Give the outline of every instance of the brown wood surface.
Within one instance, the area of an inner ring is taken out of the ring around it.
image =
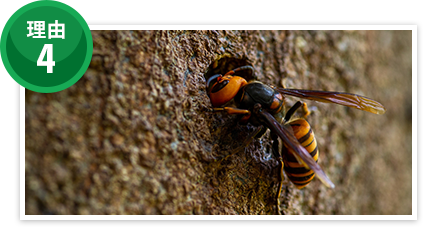
[[[43,94],[26,91],[25,128],[25,214],[273,214],[277,187],[277,164],[270,152],[270,140],[266,135],[260,140],[255,140],[236,154],[221,162],[217,161],[241,145],[255,127],[238,125],[236,117],[207,112],[211,105],[206,93],[205,78],[216,72],[247,64],[256,68],[256,79],[268,84],[292,88],[350,92],[370,97],[382,103],[388,109],[385,115],[377,115],[337,105],[306,101],[313,112],[308,119],[317,138],[320,154],[319,163],[335,184],[335,189],[327,189],[316,179],[304,189],[298,190],[286,179],[282,190],[281,209],[284,214],[411,214],[411,31],[93,31],[94,51],[90,67],[80,81],[66,90],[52,94]],[[288,97],[288,107],[298,99]],[[211,66],[216,60],[219,66],[212,71]]]

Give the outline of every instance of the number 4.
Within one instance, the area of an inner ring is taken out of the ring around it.
[[[43,48],[41,52],[37,61],[37,66],[47,66],[47,73],[53,73],[53,66],[55,66],[55,61],[53,61],[53,44],[44,44]],[[43,61],[44,57],[47,53],[47,57],[46,61]]]

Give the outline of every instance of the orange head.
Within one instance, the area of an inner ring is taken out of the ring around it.
[[[223,76],[219,74],[216,74],[208,79],[207,82],[208,94],[210,98],[211,102],[214,107],[218,107],[225,104],[234,98],[242,86],[248,83],[244,78],[238,76],[234,76],[228,75]],[[217,79],[215,83],[210,86],[211,82],[216,79]]]

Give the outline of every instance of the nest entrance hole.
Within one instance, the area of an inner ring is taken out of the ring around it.
[[[252,66],[248,61],[246,58],[237,58],[225,55],[218,57],[208,68],[206,73],[204,74],[206,81],[211,77],[214,75],[219,74],[223,75],[229,71],[237,68],[242,66],[246,66],[247,65]],[[241,71],[235,75],[240,76],[249,81],[253,79],[254,79],[255,75],[249,75],[251,74],[245,71]]]

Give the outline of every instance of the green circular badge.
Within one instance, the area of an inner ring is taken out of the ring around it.
[[[51,1],[38,1],[25,5],[13,14],[6,24],[1,37],[0,47],[2,59],[6,69],[13,79],[22,86],[33,91],[45,93],[50,93],[60,91],[69,87],[77,82],[86,71],[90,62],[92,57],[93,47],[91,32],[87,24],[81,15],[68,5],[59,2]]]

